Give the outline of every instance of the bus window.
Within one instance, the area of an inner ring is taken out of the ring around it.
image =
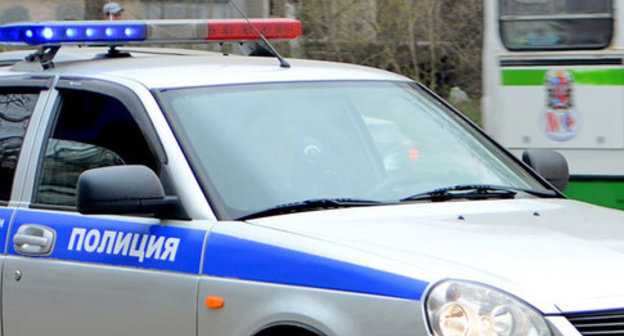
[[[612,0],[499,0],[499,14],[501,38],[506,48],[510,50],[544,50],[601,49],[608,46],[613,35],[613,13]]]

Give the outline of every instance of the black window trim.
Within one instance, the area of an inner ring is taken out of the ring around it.
[[[614,15],[611,13],[589,13],[585,14],[566,14],[544,15],[541,14],[537,15],[530,15],[526,14],[520,15],[500,15],[498,20],[507,22],[514,21],[557,21],[566,20],[589,19],[613,19]]]
[[[0,88],[4,89],[7,88],[31,88],[35,89],[46,90],[50,88],[54,80],[54,76],[29,76],[20,75],[14,76],[0,77]]]

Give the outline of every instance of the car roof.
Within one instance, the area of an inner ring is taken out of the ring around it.
[[[138,82],[150,89],[267,82],[317,81],[336,80],[378,80],[409,81],[409,79],[386,71],[360,66],[330,62],[289,59],[290,68],[281,68],[277,57],[242,56],[187,49],[169,48],[118,47],[120,52],[129,52],[130,56],[109,58],[105,57],[108,48],[70,47],[62,47],[54,59],[54,66],[48,69],[43,69],[36,63],[23,61],[15,63],[16,58],[22,59],[33,51],[24,50],[0,53],[0,64],[14,62],[12,66],[0,66],[0,75],[43,73],[114,80],[116,78],[124,78]]]
[[[95,58],[99,55],[103,56],[109,51],[110,47],[89,47],[73,45],[61,47],[54,58],[54,62],[62,62],[80,60],[87,60]],[[200,50],[173,48],[135,47],[124,47],[122,49],[132,53],[136,57],[143,57],[152,55],[175,54],[181,55],[204,54],[208,51]],[[20,49],[0,52],[0,66],[8,66],[24,60],[27,56],[37,51],[36,49]]]

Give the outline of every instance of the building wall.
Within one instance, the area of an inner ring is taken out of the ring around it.
[[[191,0],[185,1],[157,0],[143,0],[141,3],[141,9],[142,17],[150,19],[159,19],[164,18],[171,19],[194,18],[236,18],[241,17],[234,7],[229,4],[227,0],[211,0],[195,1]],[[268,0],[235,0],[239,8],[249,17],[268,17],[269,11]]]
[[[240,17],[227,1],[221,0],[189,0],[185,1],[147,0],[118,0],[117,2],[124,8],[123,19],[150,19],[213,18]],[[71,20],[81,20],[85,18],[85,2],[89,0],[3,0],[0,3],[0,24],[21,21]],[[268,0],[235,0],[241,9],[245,11],[249,17],[268,17]]]

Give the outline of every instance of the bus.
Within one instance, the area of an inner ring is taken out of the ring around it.
[[[546,148],[558,151],[566,158],[570,171],[570,182],[566,193],[569,197],[613,208],[624,209],[624,35],[624,0],[485,0],[484,6],[483,80],[482,119],[485,131],[517,155],[527,148]]]

